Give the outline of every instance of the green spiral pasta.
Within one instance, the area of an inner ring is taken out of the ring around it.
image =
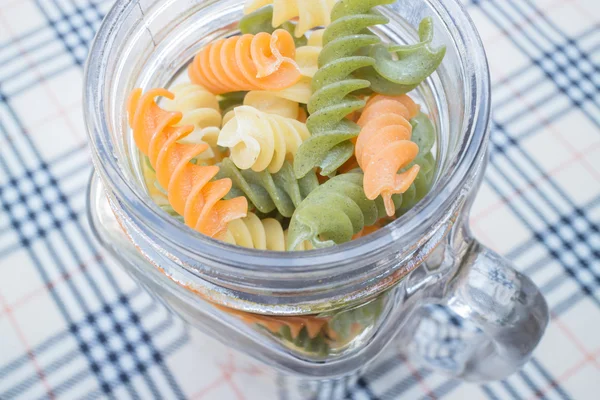
[[[321,175],[325,176],[333,173],[353,155],[354,147],[350,140],[359,134],[360,128],[357,124],[345,119],[347,115],[365,106],[365,101],[349,94],[358,90],[368,88],[370,84],[369,80],[352,78],[351,74],[360,69],[374,65],[375,61],[372,57],[355,55],[359,49],[381,42],[378,36],[364,31],[369,27],[390,22],[386,17],[371,12],[372,8],[379,5],[390,4],[396,0],[340,0],[333,8],[331,18],[332,22],[326,29],[323,36],[323,48],[319,57],[319,69],[313,78],[313,94],[308,105],[310,116],[307,121],[307,126],[312,136],[301,145],[294,159],[294,171],[297,177],[303,177],[315,167],[321,167]]]
[[[400,199],[395,199],[397,215],[403,214],[424,198],[429,191],[433,182],[435,170],[435,160],[431,151],[435,142],[435,129],[432,123],[424,113],[420,112],[417,116],[413,118],[410,122],[413,127],[411,140],[415,142],[419,147],[419,154],[413,162],[407,168],[415,164],[420,166],[419,174],[407,192],[402,195]]]
[[[435,134],[435,129],[432,123],[426,114],[419,112],[415,117],[410,120],[412,127],[412,133],[411,140],[417,144],[419,148],[419,156],[423,156],[431,152],[436,139]]]
[[[432,48],[431,43],[433,39],[433,21],[430,16],[422,20],[419,27],[419,34],[420,42],[412,45],[390,45],[378,44],[370,48],[366,53],[375,60],[375,64],[361,69],[354,73],[356,77],[367,80],[371,83],[371,89],[377,93],[394,96],[404,94],[414,89],[435,71],[441,63],[446,53],[446,47]]]
[[[233,198],[244,195],[254,207],[264,215],[276,210],[284,217],[288,218],[292,216],[296,208],[319,184],[315,173],[309,174],[300,179],[296,179],[290,164],[286,161],[279,172],[271,174],[267,171],[256,172],[252,170],[239,170],[230,158],[226,158],[219,164],[220,170],[216,179],[228,178],[232,180],[233,186],[226,198]]]
[[[368,200],[364,193],[362,172],[352,172],[336,176],[310,193],[295,210],[291,219],[288,232],[288,250],[294,248],[305,241],[310,241],[316,249],[349,242],[353,236],[364,228],[373,225],[377,220],[386,216],[385,206],[380,197],[375,200]],[[435,166],[435,160],[431,152],[419,156],[406,168],[410,168],[414,164],[418,164],[421,168],[417,177],[406,192],[402,194],[397,194],[392,197],[398,216],[404,214],[424,197],[429,191],[434,178]]]
[[[409,167],[415,164],[419,165],[421,168],[415,180],[406,192],[401,195],[397,195],[393,198],[396,208],[396,216],[399,216],[405,213],[426,196],[429,191],[433,182],[435,167],[435,160],[430,152],[429,153],[423,156],[419,155]]]
[[[332,246],[350,241],[353,235],[359,232],[366,226],[371,226],[381,217],[386,215],[384,210],[377,206],[376,201],[367,199],[362,186],[363,174],[355,172],[338,175],[316,189],[298,206],[291,219],[288,234],[288,248],[292,248],[306,240],[311,241],[315,247],[320,248]]]

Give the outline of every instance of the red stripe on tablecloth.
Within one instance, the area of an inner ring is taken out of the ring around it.
[[[78,141],[82,141],[82,135],[78,133],[68,116],[68,111],[60,105],[59,100],[60,95],[55,94],[47,83],[43,75],[33,61],[32,63],[28,53],[20,45],[20,38],[16,36],[8,23],[2,13],[3,8],[0,8],[0,21],[7,32],[13,36],[15,46],[21,55],[28,63],[32,71],[37,77],[39,84],[44,90],[57,110],[57,114],[62,117],[70,132]]]
[[[31,362],[40,380],[44,386],[47,394],[50,399],[54,399],[56,398],[47,380],[44,372],[33,353],[24,333],[13,314],[13,310],[5,303],[4,297],[0,293],[0,305],[4,310],[4,312],[11,324],[13,329],[19,338],[19,339],[25,348],[27,355]]]
[[[96,253],[93,258],[78,265],[74,270],[66,272],[56,279],[31,291],[11,304],[7,305],[6,308],[13,311],[25,305],[32,300],[42,295],[48,291],[53,289],[60,284],[69,280],[86,271],[89,265],[103,260],[102,254]],[[5,310],[0,309],[0,319],[6,315]]]

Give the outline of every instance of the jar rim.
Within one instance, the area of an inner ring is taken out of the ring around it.
[[[102,90],[105,80],[109,47],[114,41],[115,28],[122,18],[138,5],[138,1],[117,0],[100,27],[92,45],[85,71],[84,101],[85,123],[92,149],[92,156],[96,171],[121,203],[127,203],[140,219],[146,221],[152,232],[170,245],[174,249],[207,262],[214,262],[226,275],[249,273],[254,278],[261,274],[296,277],[317,271],[326,271],[329,277],[337,270],[348,273],[360,266],[359,260],[410,247],[419,238],[423,237],[449,205],[462,194],[479,168],[486,149],[491,97],[489,72],[484,48],[476,29],[460,0],[424,0],[446,24],[451,36],[469,50],[469,57],[461,58],[462,67],[471,92],[466,108],[471,110],[463,124],[466,138],[452,166],[453,174],[445,181],[435,186],[425,198],[405,214],[387,226],[363,238],[330,248],[299,252],[269,252],[247,249],[226,244],[200,234],[185,226],[166,214],[150,207],[146,203],[132,187],[119,166],[106,139],[109,129],[105,118],[105,103],[102,99]]]

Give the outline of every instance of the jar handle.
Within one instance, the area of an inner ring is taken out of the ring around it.
[[[516,271],[509,261],[471,238],[464,228],[462,238],[465,251],[456,274],[445,287],[444,295],[440,303],[422,307],[411,321],[414,325],[408,351],[409,357],[416,358],[424,366],[470,381],[485,381],[502,379],[515,372],[526,362],[541,339],[549,320],[548,306],[541,292],[528,277]]]

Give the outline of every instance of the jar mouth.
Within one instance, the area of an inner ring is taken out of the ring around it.
[[[184,254],[187,259],[201,259],[205,263],[228,267],[233,274],[246,271],[255,274],[292,274],[296,276],[321,270],[334,274],[334,269],[349,272],[366,263],[359,260],[372,262],[391,254],[414,249],[416,243],[434,234],[433,228],[453,208],[452,204],[465,195],[481,163],[486,148],[490,106],[490,83],[486,57],[479,35],[465,10],[458,0],[419,0],[427,5],[428,13],[414,18],[432,15],[442,23],[436,25],[436,36],[442,28],[448,37],[444,43],[453,45],[455,54],[470,56],[457,58],[464,87],[464,106],[461,114],[449,116],[461,120],[461,139],[456,144],[456,149],[443,174],[426,197],[408,212],[380,230],[363,238],[330,248],[301,252],[281,253],[246,249],[226,244],[200,234],[185,226],[156,207],[141,186],[137,185],[126,176],[116,154],[116,150],[111,138],[119,134],[109,122],[114,116],[109,106],[110,97],[115,91],[109,84],[111,71],[108,66],[115,63],[114,46],[120,46],[119,29],[132,14],[139,14],[145,19],[143,1],[117,0],[103,22],[91,47],[85,73],[84,104],[86,126],[92,150],[92,157],[96,171],[112,196],[111,201],[139,221],[145,221],[144,234],[157,238],[176,254]],[[146,30],[161,31],[151,25],[160,23],[160,19],[144,22]],[[122,65],[116,71],[121,74],[128,73]],[[173,0],[169,0],[160,7],[166,9]],[[222,3],[232,4],[237,2],[226,0]],[[236,5],[241,15],[241,3]],[[418,25],[409,19],[411,26]]]

